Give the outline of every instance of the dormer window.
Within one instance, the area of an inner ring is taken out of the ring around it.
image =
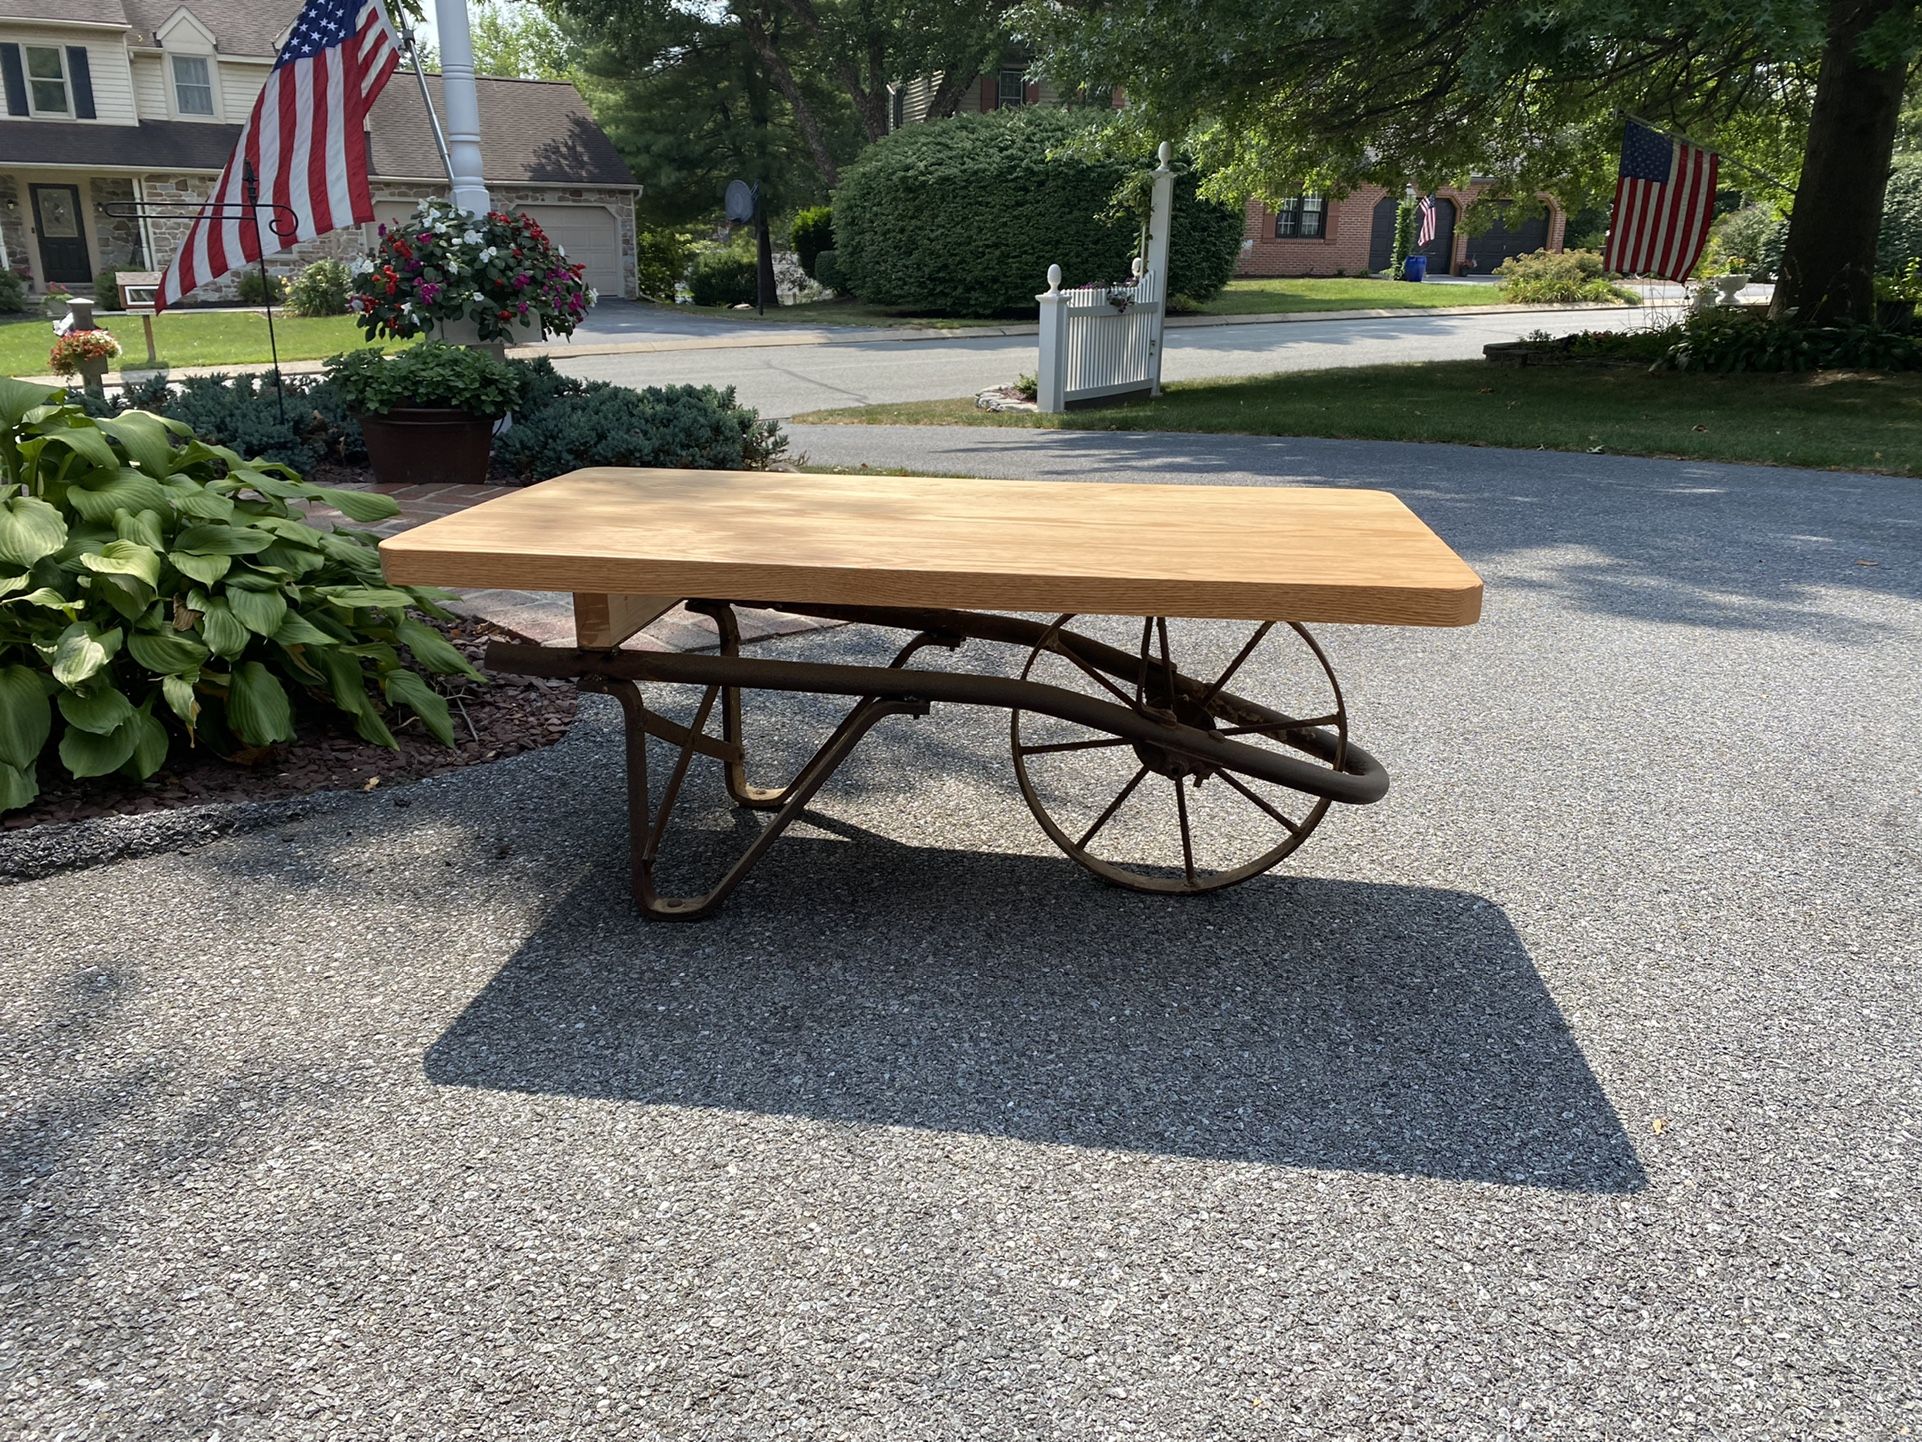
[[[63,55],[58,47],[29,45],[24,47],[25,63],[32,113],[36,115],[69,116],[73,113]]]
[[[213,117],[215,113],[214,97],[210,62],[205,56],[175,55],[170,57],[176,108],[181,116]]]

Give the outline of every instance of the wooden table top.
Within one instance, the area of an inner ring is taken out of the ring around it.
[[[1482,584],[1477,574],[1396,497],[1384,491],[1334,488],[1050,482],[757,472],[593,468],[570,473],[403,532],[380,544],[388,576],[394,583],[751,601],[1449,626],[1471,624],[1480,614]]]

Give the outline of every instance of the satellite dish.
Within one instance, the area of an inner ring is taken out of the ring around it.
[[[757,188],[739,179],[730,182],[725,190],[724,211],[728,220],[737,223],[745,223],[755,219],[758,207]]]

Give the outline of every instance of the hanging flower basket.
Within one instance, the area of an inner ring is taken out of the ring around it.
[[[430,332],[449,338],[470,334],[484,343],[570,335],[597,298],[584,279],[584,266],[570,260],[526,212],[493,211],[480,216],[440,199],[423,200],[409,220],[382,228],[375,252],[354,262],[355,293],[350,303],[366,336],[404,339]]]
[[[71,332],[58,338],[51,349],[49,357],[50,368],[57,375],[80,375],[87,390],[98,392],[112,359],[121,353],[121,347],[109,332],[97,329]]]

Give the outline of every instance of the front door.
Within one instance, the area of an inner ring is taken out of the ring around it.
[[[91,283],[93,275],[82,217],[79,186],[70,185],[35,185],[30,186],[34,223],[39,237],[44,282],[85,285]]]

